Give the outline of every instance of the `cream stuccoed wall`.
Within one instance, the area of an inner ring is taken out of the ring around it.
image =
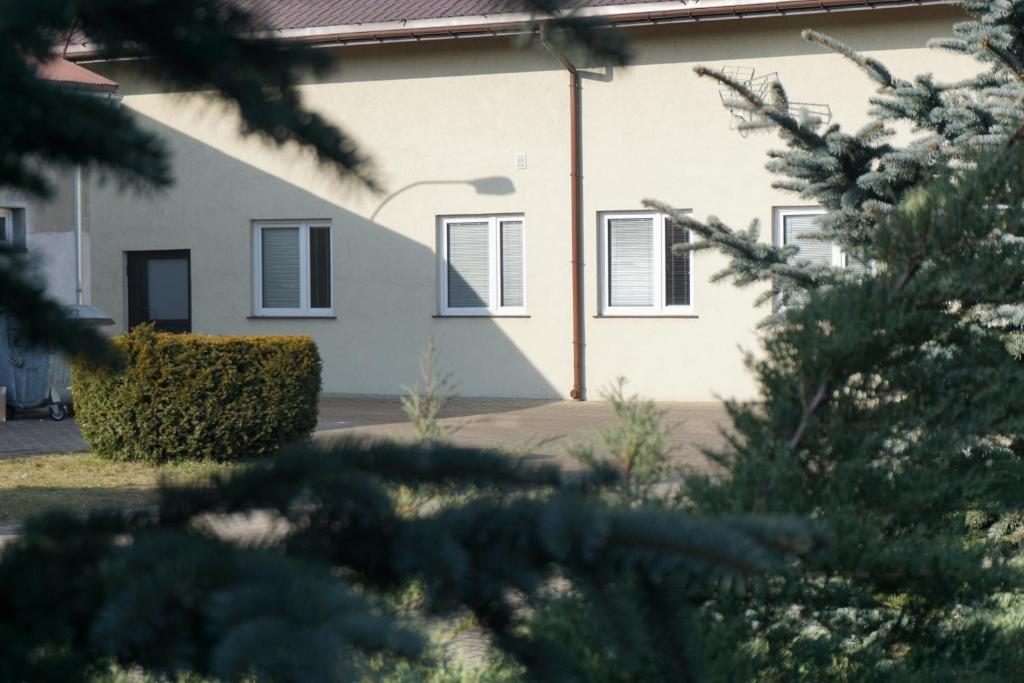
[[[522,49],[501,38],[331,49],[338,59],[332,73],[302,88],[306,103],[342,125],[373,160],[385,192],[376,195],[351,182],[340,182],[301,153],[239,138],[234,114],[200,95],[172,94],[139,78],[130,62],[89,66],[121,83],[122,102],[163,138],[172,153],[177,185],[157,195],[125,195],[112,185],[93,187],[93,303],[114,314],[122,330],[126,323],[125,251],[191,249],[193,331],[214,334],[311,334],[324,356],[324,388],[328,392],[394,394],[416,381],[418,358],[431,336],[437,340],[444,369],[453,373],[463,395],[565,398],[572,384],[568,75],[543,48]],[[959,78],[975,68],[971,61],[923,48],[929,37],[948,34],[956,11],[935,7],[651,27],[631,31],[636,61],[626,69],[586,68],[582,92],[586,379],[591,398],[621,374],[634,390],[658,399],[693,400],[753,396],[754,385],[742,361],[742,349],[757,350],[756,324],[767,312],[752,306],[759,292],[708,282],[725,262],[707,251],[695,257],[694,319],[598,318],[598,213],[638,209],[648,196],[743,227],[760,218],[764,239],[771,239],[772,208],[805,203],[772,189],[764,155],[777,138],[736,134],[713,83],[695,77],[693,66],[748,66],[779,73],[794,100],[831,104],[837,120],[853,127],[863,123],[872,86],[854,67],[801,41],[798,31],[809,26],[835,34],[906,75],[932,70],[940,77]],[[526,218],[527,318],[437,318],[437,216],[521,212]],[[331,219],[333,223],[334,320],[252,320],[251,222],[262,219]],[[517,169],[517,155],[526,154],[527,169]]]

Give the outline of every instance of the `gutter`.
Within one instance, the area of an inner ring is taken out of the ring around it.
[[[549,43],[542,29],[541,40],[545,47],[558,59],[569,75],[570,102],[570,174],[571,296],[573,374],[573,385],[570,391],[570,399],[585,401],[583,325],[583,295],[581,221],[582,176],[581,171],[581,109],[580,94],[581,86],[579,72],[565,54]]]
[[[609,28],[630,27],[718,20],[728,20],[864,10],[955,4],[954,0],[723,0],[691,1],[685,2],[653,2],[649,4],[580,9],[575,16],[604,19]],[[524,13],[505,14],[317,27],[301,27],[272,30],[256,36],[325,47],[516,35],[535,33],[537,29],[536,16]],[[64,56],[71,61],[87,60],[106,61],[89,42],[68,45]]]
[[[647,11],[625,11],[613,13],[578,12],[578,16],[603,18],[610,28],[720,20],[825,13],[836,11],[895,8],[930,5],[950,5],[954,0],[781,0],[773,2],[732,2],[728,4],[656,3]],[[334,33],[318,34],[300,29],[301,35],[291,35],[295,29],[274,32],[279,38],[318,45],[344,45],[468,37],[480,37],[532,33],[537,30],[531,17],[507,20],[436,26],[410,26],[375,30],[356,27]],[[666,4],[682,6],[663,9],[655,9]]]

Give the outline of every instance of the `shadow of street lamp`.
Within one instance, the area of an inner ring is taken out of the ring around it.
[[[399,195],[417,187],[424,186],[451,185],[467,185],[473,187],[477,194],[496,196],[508,195],[515,193],[515,186],[510,178],[502,176],[494,176],[465,180],[425,180],[414,182],[399,189],[385,198],[372,214],[369,220],[374,221],[384,207]]]

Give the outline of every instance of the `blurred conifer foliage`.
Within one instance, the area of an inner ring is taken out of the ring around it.
[[[871,268],[848,269],[814,266],[795,258],[797,249],[758,241],[758,226],[736,231],[712,216],[703,222],[654,201],[699,236],[692,248],[717,250],[729,258],[717,279],[763,287],[775,310],[763,327],[764,354],[749,361],[761,387],[761,402],[730,407],[736,434],[729,447],[713,454],[728,476],[688,478],[685,508],[697,514],[788,514],[815,518],[830,528],[835,540],[807,562],[798,580],[767,594],[725,595],[706,604],[716,673],[723,680],[806,681],[1019,681],[1022,659],[1021,509],[1024,504],[1024,367],[1020,360],[1024,305],[1024,0],[959,2],[970,16],[931,46],[976,58],[977,76],[947,83],[930,74],[907,78],[832,38],[809,30],[803,37],[843,56],[877,85],[868,124],[853,132],[794,111],[780,83],[763,98],[724,73],[704,68],[697,71],[729,88],[745,103],[749,128],[778,131],[785,145],[770,154],[769,168],[778,178],[776,185],[825,210],[820,235]]]
[[[164,490],[156,511],[98,514],[83,518],[56,512],[26,522],[23,535],[0,554],[0,681],[90,681],[114,664],[162,679],[194,674],[220,680],[332,681],[365,679],[370,656],[422,657],[425,644],[414,620],[401,620],[391,610],[393,595],[414,586],[423,593],[423,614],[471,614],[532,680],[580,680],[581,674],[547,634],[528,627],[529,617],[552,591],[566,595],[577,579],[595,587],[605,579],[633,577],[643,589],[634,604],[613,606],[665,647],[652,675],[667,681],[693,680],[699,673],[689,629],[691,606],[724,581],[735,586],[787,570],[794,557],[821,544],[809,525],[789,518],[732,516],[705,520],[670,511],[607,505],[600,492],[620,475],[602,466],[574,473],[511,456],[429,442],[414,446],[347,442],[324,451],[307,445],[209,482]],[[126,191],[158,191],[174,182],[165,143],[137,123],[129,109],[38,79],[35,65],[49,59],[72,32],[81,32],[97,45],[100,58],[141,57],[136,65],[155,81],[182,91],[207,91],[237,109],[245,134],[306,149],[330,172],[378,188],[372,165],[349,136],[324,116],[305,107],[297,85],[305,76],[327,66],[328,52],[261,38],[259,18],[223,0],[1,0],[0,22],[0,183],[45,197],[53,191],[44,169],[78,164],[124,185]],[[71,322],[26,273],[24,256],[9,250],[0,255],[0,306],[19,320],[30,340],[113,362],[109,346],[98,335]],[[600,59],[622,64],[626,53],[618,35],[562,10],[555,0],[532,0],[551,40],[586,50]],[[402,512],[395,491],[419,490],[427,499],[451,488],[473,488],[477,495]],[[662,593],[667,576],[687,579],[688,593]],[[242,534],[224,533],[226,520],[260,520]],[[592,609],[608,615],[611,607],[597,602]]]

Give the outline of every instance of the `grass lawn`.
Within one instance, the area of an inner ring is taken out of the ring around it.
[[[141,507],[154,503],[157,483],[163,479],[187,479],[227,470],[238,465],[203,462],[187,462],[158,466],[136,463],[112,462],[90,454],[59,454],[7,459],[0,459],[0,525],[18,522],[31,515],[53,507],[82,511],[108,507]]]

